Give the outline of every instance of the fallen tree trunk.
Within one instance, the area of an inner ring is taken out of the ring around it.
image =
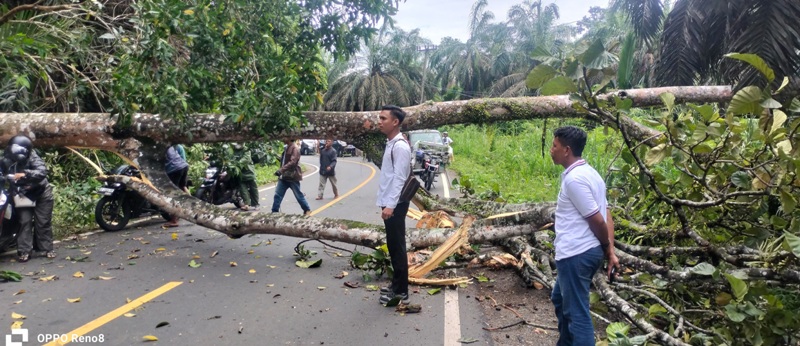
[[[226,121],[226,115],[210,114],[200,114],[187,117],[187,123],[179,123],[169,117],[153,114],[137,114],[129,128],[119,128],[116,124],[116,118],[107,113],[0,113],[0,142],[7,141],[11,136],[21,133],[34,138],[37,147],[82,147],[118,151],[129,146],[124,140],[136,138],[165,143],[175,142],[188,144],[233,141],[248,141],[261,139],[257,129],[247,125]],[[516,120],[574,117],[584,117],[589,116],[572,107],[573,102],[568,95],[552,96],[485,99],[431,103],[405,108],[409,115],[403,125],[403,131],[438,127],[445,125],[475,123],[487,123]],[[323,138],[331,136],[350,142],[363,136],[380,134],[377,124],[379,111],[366,112],[305,112],[308,124],[294,134],[306,138]],[[672,87],[626,90],[600,95],[599,99],[630,98],[636,107],[661,105],[660,94],[667,92],[676,95],[676,103],[687,102],[726,102],[732,98],[730,86],[698,86],[694,87]],[[633,138],[642,141],[652,138],[657,132],[628,118],[621,119]],[[595,120],[614,125],[617,119],[593,118]],[[276,133],[269,136],[274,139],[282,138],[287,133]]]

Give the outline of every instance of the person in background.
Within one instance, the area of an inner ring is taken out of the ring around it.
[[[276,187],[271,212],[279,212],[281,204],[287,190],[291,189],[296,199],[304,212],[304,216],[310,216],[311,210],[300,187],[300,181],[302,181],[302,172],[299,164],[300,154],[295,138],[288,137],[284,140],[285,148],[281,158],[281,168],[274,173],[279,177]]]
[[[386,241],[393,270],[393,276],[391,285],[380,290],[379,302],[384,305],[396,298],[400,298],[404,304],[408,304],[409,299],[408,290],[408,262],[405,237],[406,233],[405,221],[410,201],[399,201],[403,186],[411,173],[411,150],[410,145],[400,131],[400,127],[406,116],[405,112],[397,106],[388,105],[383,107],[379,115],[379,129],[388,139],[383,156],[376,205],[381,208],[381,217],[384,221],[386,232]]]
[[[449,137],[448,132],[446,132],[446,131],[442,133],[443,137],[443,142],[444,144],[449,146],[453,141],[451,137]]]
[[[166,156],[165,170],[171,182],[183,191],[189,193],[187,183],[189,166],[185,159],[180,156],[178,149],[178,144],[173,144],[167,149]],[[175,227],[179,226],[177,216],[172,216],[170,220],[163,224],[164,227]]]
[[[326,139],[324,148],[320,152],[320,178],[317,200],[322,200],[326,183],[330,180],[335,199],[339,197],[338,193],[337,180],[335,174],[335,168],[337,161],[337,151],[332,147],[333,139]]]
[[[608,258],[608,275],[612,276],[612,268],[619,268],[619,261],[614,252],[614,238],[613,221],[607,206],[605,182],[595,169],[590,166],[581,157],[587,138],[586,132],[574,126],[566,126],[557,129],[554,133],[554,138],[550,153],[553,162],[564,167],[565,171],[561,175],[561,186],[558,197],[555,215],[555,230],[556,236],[554,241],[557,276],[551,296],[558,322],[559,338],[557,345],[595,345],[594,330],[590,313],[589,298],[589,289],[593,275],[601,266],[604,258]]]
[[[35,238],[37,248],[43,252],[46,257],[51,259],[56,257],[53,244],[52,218],[54,203],[53,190],[47,179],[48,170],[44,162],[34,151],[31,139],[27,136],[17,135],[10,139],[0,162],[0,176],[13,175],[10,179],[11,192],[19,222],[19,229],[17,241],[17,254],[19,262],[27,262],[30,258],[33,251]],[[23,199],[27,205],[23,206]]]
[[[240,143],[232,143],[234,157],[233,158],[240,170],[238,179],[239,178],[240,183],[238,185],[239,192],[244,201],[244,205],[240,208],[245,211],[252,209],[257,211],[259,208],[259,194],[257,185],[254,165],[250,151],[246,149]]]

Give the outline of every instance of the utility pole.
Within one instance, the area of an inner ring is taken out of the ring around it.
[[[419,98],[417,104],[422,104],[425,100],[424,95],[425,81],[428,68],[428,63],[429,51],[436,49],[438,47],[435,45],[428,45],[426,44],[417,50],[424,53],[423,74],[422,79],[420,87]]]

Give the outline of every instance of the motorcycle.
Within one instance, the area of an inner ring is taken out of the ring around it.
[[[195,197],[206,202],[216,205],[228,203],[233,203],[236,208],[241,208],[244,204],[244,199],[240,196],[237,183],[235,179],[228,175],[227,171],[216,166],[212,165],[205,170],[205,176],[202,184],[195,193]]]
[[[8,175],[4,177],[0,175],[0,253],[4,252],[5,249],[11,247],[16,241],[16,235],[14,227],[11,227],[13,209],[11,203],[11,198],[7,189],[5,189],[5,182],[7,181],[13,180],[13,175]]]
[[[98,202],[95,208],[95,219],[98,225],[105,231],[118,231],[124,229],[131,219],[147,216],[159,214],[166,220],[171,220],[170,215],[165,212],[160,210],[134,191],[127,188],[124,183],[104,181],[102,186],[98,190],[98,194],[104,195]],[[141,174],[137,168],[129,165],[121,165],[109,173],[112,175],[122,175],[141,178]]]
[[[439,173],[439,168],[443,159],[439,155],[429,151],[421,150],[416,151],[416,162],[420,162],[421,169],[415,169],[414,173],[420,176],[424,187],[428,191],[430,191],[433,185],[437,173]]]

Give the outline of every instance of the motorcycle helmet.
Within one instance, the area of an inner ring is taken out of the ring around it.
[[[22,162],[26,161],[30,156],[31,151],[33,147],[32,142],[27,136],[21,135],[13,136],[9,141],[5,151],[5,156],[11,160],[15,162]]]

